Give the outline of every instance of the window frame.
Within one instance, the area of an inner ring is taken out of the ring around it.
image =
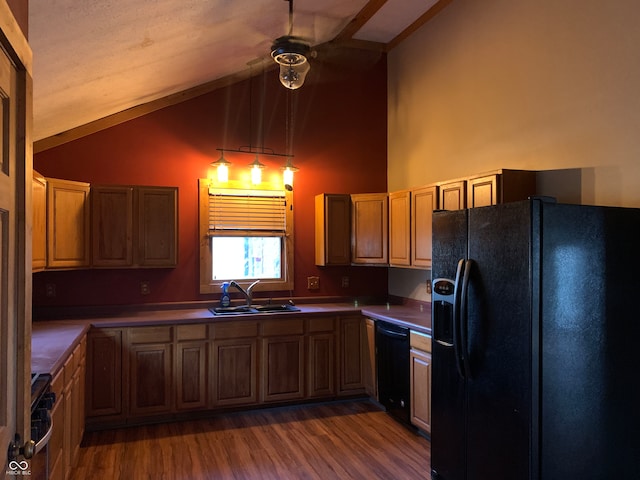
[[[220,293],[222,284],[233,279],[212,279],[212,265],[211,244],[209,230],[209,189],[213,187],[217,189],[268,190],[283,190],[283,189],[264,183],[259,186],[240,185],[239,182],[229,182],[220,186],[216,181],[209,179],[199,179],[199,197],[198,201],[199,209],[199,252],[200,294]],[[263,279],[252,289],[256,291],[280,291],[293,290],[294,286],[293,276],[294,270],[294,250],[293,199],[292,191],[284,190],[286,203],[285,218],[286,229],[284,234],[282,262],[283,279]],[[254,280],[246,280],[248,284]]]

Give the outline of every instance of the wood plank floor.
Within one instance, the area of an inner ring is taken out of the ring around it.
[[[224,479],[388,479],[393,480],[430,478],[430,450],[428,441],[395,421],[370,401],[349,401],[306,406],[284,407],[221,415],[204,420],[172,423],[87,433],[82,445],[77,466],[71,473],[72,480],[161,479],[169,480]]]

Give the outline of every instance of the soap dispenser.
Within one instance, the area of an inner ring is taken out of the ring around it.
[[[230,297],[228,293],[228,288],[230,284],[229,282],[225,282],[221,285],[222,293],[222,294],[220,302],[221,307],[225,308],[230,306]]]

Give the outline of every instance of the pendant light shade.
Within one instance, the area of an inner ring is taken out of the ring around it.
[[[218,181],[224,183],[228,181],[228,174],[229,168],[228,168],[231,163],[224,158],[224,150],[221,149],[221,154],[220,158],[216,161],[211,163],[210,165],[217,168],[217,175]]]
[[[310,47],[305,43],[291,36],[279,37],[272,47],[271,55],[274,61],[280,65],[279,79],[283,86],[292,90],[300,88],[304,83],[306,76],[310,69],[310,65],[308,59],[310,55]]]

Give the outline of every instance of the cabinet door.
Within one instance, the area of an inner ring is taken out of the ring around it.
[[[466,208],[466,181],[463,180],[439,185],[440,209],[445,210],[458,210]]]
[[[349,265],[351,257],[350,252],[351,245],[350,228],[351,201],[349,194],[322,194],[315,197],[315,263],[320,266],[333,265]]]
[[[495,174],[482,177],[474,178],[468,180],[468,200],[467,205],[471,208],[495,205],[498,203],[498,193],[500,176]]]
[[[297,335],[291,336],[281,336],[262,338],[262,368],[261,401],[265,402],[286,400],[301,399],[304,395],[304,337]]]
[[[352,247],[352,262],[359,264],[388,264],[388,200],[386,192],[378,194],[351,194],[352,208],[352,229],[351,233]]]
[[[176,406],[177,410],[198,409],[206,407],[207,376],[207,342],[203,341],[195,341],[193,342],[182,342],[177,344],[176,360]]]
[[[84,267],[89,265],[90,237],[90,212],[89,193],[90,189],[88,183],[47,178],[47,256],[48,266],[53,268]]]
[[[65,409],[64,404],[66,400],[63,392],[64,374],[62,369],[52,381],[51,390],[55,393],[56,397],[51,413],[53,428],[51,437],[47,445],[47,449],[49,476],[49,480],[63,480],[65,477],[65,468],[63,454],[64,438],[64,417]]]
[[[411,211],[412,219],[411,223],[412,253],[411,263],[413,266],[430,268],[432,260],[432,216],[433,212],[437,207],[438,198],[437,191],[437,186],[430,186],[412,190],[411,197],[412,206]]]
[[[536,175],[535,171],[501,169],[495,172],[485,174],[481,176],[468,179],[468,203],[469,207],[478,207],[494,205],[501,203],[524,200],[531,196],[536,194],[537,188]]]
[[[340,318],[340,360],[339,370],[340,374],[339,383],[339,394],[346,395],[365,392],[365,386],[364,347],[365,336],[363,319],[360,317]]]
[[[116,416],[122,415],[122,329],[94,329],[88,334],[87,357],[87,386],[86,407],[87,417]]]
[[[402,191],[390,193],[388,198],[389,204],[389,265],[409,266],[411,263],[411,236],[411,195],[409,191]]]
[[[137,344],[129,346],[130,376],[130,414],[134,416],[169,412],[171,408],[172,375],[171,362],[171,344],[162,343],[160,344]]]
[[[173,267],[177,265],[177,213],[178,191],[176,187],[137,187],[137,265],[151,267]]]
[[[308,358],[307,363],[308,367],[307,380],[307,397],[327,397],[335,395],[335,378],[334,374],[335,368],[335,335],[332,333],[317,333],[309,336],[308,342]]]
[[[411,423],[425,432],[430,434],[431,414],[431,354],[415,349],[410,349],[411,406]]]
[[[257,338],[229,338],[229,339],[214,340],[211,364],[213,373],[212,384],[212,400],[213,406],[251,405],[257,403]]]
[[[47,196],[46,187],[46,179],[40,175],[34,172],[32,187],[33,220],[32,229],[32,269],[36,271],[44,269],[47,263],[46,251],[47,247],[47,227],[46,214],[47,216],[46,201]]]
[[[91,191],[92,226],[91,230],[92,248],[92,265],[99,267],[124,267],[133,265],[133,188],[124,186],[92,186]]]
[[[364,345],[365,349],[365,390],[368,395],[376,400],[378,399],[377,384],[376,356],[375,343],[375,324],[374,320],[368,318],[365,319],[366,341]]]
[[[80,445],[84,434],[85,426],[85,402],[86,392],[85,388],[86,366],[86,341],[84,338],[79,345],[74,349],[73,356],[73,373],[70,388],[68,393],[71,405],[70,432],[70,437],[69,441],[70,449],[70,466],[75,466],[79,455]]]

